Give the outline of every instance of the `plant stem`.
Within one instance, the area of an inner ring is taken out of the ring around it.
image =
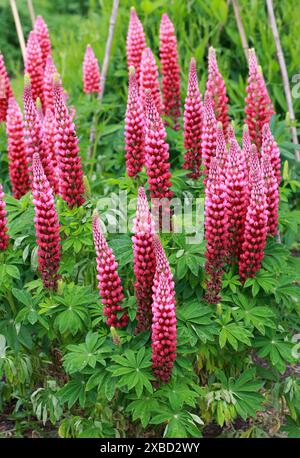
[[[280,39],[275,16],[274,11],[273,4],[272,0],[266,0],[270,24],[272,31],[276,49],[277,56],[281,72],[285,94],[286,101],[290,117],[292,124],[295,120],[295,117],[292,100],[290,87],[288,74],[285,59],[283,53]],[[296,127],[293,124],[290,129],[292,136],[293,144],[298,145],[299,144]],[[300,161],[300,149],[295,151],[295,157],[297,161]]]
[[[35,14],[33,5],[32,0],[27,0],[27,3],[29,12],[31,19],[32,25],[34,28],[35,22]]]
[[[24,64],[25,66],[26,53],[26,49],[23,31],[22,28],[19,16],[18,11],[15,0],[10,0],[10,3],[13,16],[16,28],[20,46],[22,54]]]
[[[247,62],[248,60],[248,51],[249,49],[245,31],[240,13],[239,8],[238,1],[236,0],[231,0],[233,7],[237,25],[241,40],[246,60]]]

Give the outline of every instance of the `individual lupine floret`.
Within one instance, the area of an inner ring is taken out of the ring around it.
[[[100,91],[100,77],[99,64],[97,59],[91,46],[92,45],[87,45],[83,63],[83,91],[86,93],[94,93],[98,94]]]
[[[32,188],[33,202],[35,210],[35,218],[34,218],[36,234],[36,239],[38,246],[38,268],[42,278],[43,283],[46,288],[53,289],[57,289],[57,282],[60,277],[58,273],[60,263],[61,251],[60,230],[58,216],[55,207],[53,192],[51,187],[44,172],[40,158],[38,153],[34,153],[33,158],[32,171],[33,175]]]
[[[46,60],[46,62],[43,79],[44,105],[45,109],[50,108],[54,113],[54,89],[53,78],[55,74],[57,72],[51,55],[49,55]]]
[[[219,302],[222,283],[222,278],[224,270],[224,265],[228,255],[227,249],[228,241],[228,229],[227,204],[227,196],[224,176],[216,158],[212,159],[205,191],[205,228],[206,250],[205,254],[206,260],[205,268],[207,275],[205,300],[213,304]]]
[[[136,215],[134,222],[133,231],[134,235],[132,238],[133,243],[134,265],[134,271],[136,280],[135,287],[137,302],[137,318],[138,324],[136,329],[136,333],[150,329],[152,321],[152,311],[151,307],[152,301],[152,287],[156,264],[154,250],[154,228],[144,188],[140,186],[138,193],[138,197]]]
[[[128,97],[125,121],[125,139],[126,161],[126,170],[129,177],[136,177],[141,171],[145,161],[144,152],[144,137],[145,133],[144,118],[144,112],[141,103],[138,91],[138,86],[134,67],[130,67],[129,72],[129,78]]]
[[[107,317],[106,324],[111,327],[111,326],[119,328],[127,326],[128,318],[127,312],[123,309],[121,304],[124,298],[123,290],[120,278],[117,271],[118,265],[112,250],[108,245],[102,232],[100,224],[100,220],[96,211],[93,217],[93,235],[96,254],[98,287],[100,296],[104,307],[103,314]]]
[[[6,129],[8,141],[8,151],[9,171],[9,175],[12,187],[13,196],[17,199],[19,199],[30,190],[30,183],[27,164],[24,139],[24,126],[22,113],[15,99],[11,97],[8,103]]]
[[[160,90],[160,85],[158,77],[158,68],[153,54],[150,48],[146,48],[143,52],[142,56],[140,72],[140,87],[139,85],[140,96],[143,108],[145,109],[146,99],[146,91],[150,90],[153,100],[159,114],[162,110],[162,102]]]
[[[194,58],[192,58],[190,63],[189,76],[187,95],[185,100],[184,113],[184,147],[186,151],[184,158],[183,168],[192,171],[187,176],[196,180],[200,177],[201,173],[200,169],[202,161],[202,154],[201,139],[203,120],[203,108],[202,97],[198,85],[196,66],[196,62]]]
[[[42,53],[37,35],[31,30],[27,43],[26,50],[25,69],[25,73],[29,74],[32,88],[32,95],[34,103],[39,96],[43,105],[44,101],[43,88],[44,69],[44,65],[42,57]]]
[[[261,151],[262,155],[268,155],[273,168],[274,174],[276,178],[279,186],[281,179],[281,168],[280,151],[278,146],[270,130],[269,124],[268,123],[263,126],[262,137],[262,147]]]
[[[246,118],[245,123],[248,124],[251,141],[255,143],[258,149],[260,149],[262,140],[262,131],[264,124],[268,123],[275,112],[271,101],[269,97],[267,89],[262,73],[261,69],[258,65],[254,49],[249,49],[249,69],[248,84],[246,89],[247,95],[245,100],[246,104],[245,108]]]
[[[8,246],[9,242],[9,237],[7,233],[8,231],[6,216],[7,214],[6,209],[6,205],[4,201],[4,195],[2,186],[0,183],[0,251],[1,251],[5,250]]]
[[[221,122],[224,130],[224,135],[227,135],[227,131],[229,123],[228,110],[228,98],[226,92],[226,88],[225,83],[221,74],[218,67],[216,56],[216,52],[214,48],[210,46],[209,50],[208,61],[208,78],[206,86],[206,92],[210,97],[212,101],[213,106],[216,119]]]
[[[143,51],[146,47],[145,35],[142,24],[139,19],[136,12],[134,7],[131,8],[129,27],[127,35],[126,46],[127,61],[128,69],[132,66],[136,69],[136,75],[137,83],[139,86],[140,78],[140,71],[142,56]]]
[[[154,207],[156,207],[155,212],[159,213],[161,208],[163,214],[170,214],[170,209],[168,205],[168,201],[173,195],[170,179],[171,178],[169,158],[169,146],[166,141],[166,131],[162,120],[153,101],[150,89],[146,93],[146,119],[145,142],[145,160],[150,192],[150,197],[153,199],[160,199],[153,202]],[[160,220],[160,228],[161,226],[161,218]]]
[[[232,262],[238,260],[240,255],[244,238],[244,232],[246,215],[248,203],[248,175],[244,153],[239,146],[236,140],[231,140],[230,143],[229,150],[226,173],[226,180],[225,182],[227,198],[228,236],[228,252]]]
[[[82,205],[85,200],[84,195],[83,173],[79,153],[78,140],[73,119],[68,110],[63,95],[60,77],[56,74],[54,77],[54,92],[55,114],[55,146],[59,169],[59,194],[68,204],[69,208]]]
[[[180,108],[181,104],[180,97],[180,72],[177,41],[174,26],[167,14],[163,14],[161,19],[160,28],[160,49],[159,49],[161,68],[164,115],[170,118],[174,121],[174,130],[179,128],[178,120],[180,116]]]
[[[7,113],[8,103],[9,99],[14,96],[13,95],[12,90],[10,85],[10,81],[7,73],[4,61],[4,57],[0,51],[0,122],[4,121],[5,123]]]
[[[24,83],[24,106],[25,120],[24,124],[25,128],[25,136],[24,138],[28,169],[30,178],[31,180],[33,154],[38,153],[40,157],[44,171],[49,182],[56,193],[58,185],[54,171],[52,161],[48,154],[47,149],[46,141],[43,130],[42,121],[35,106],[32,95],[32,88],[29,76],[25,74]]]
[[[51,53],[51,42],[47,25],[43,19],[42,16],[38,16],[36,19],[34,27],[34,33],[35,33],[38,40],[39,46],[40,44],[43,65],[43,69],[45,69],[47,57],[52,54]]]
[[[268,235],[276,236],[278,232],[278,213],[279,195],[278,184],[270,159],[269,155],[265,154],[261,157],[261,164],[263,176],[264,178],[267,207],[268,225]]]
[[[239,271],[240,277],[244,280],[255,275],[261,266],[261,262],[264,256],[264,250],[265,249],[268,226],[267,203],[266,199],[264,181],[261,168],[255,163],[251,162],[250,166],[249,181],[251,189],[245,224],[244,237],[239,263]]]
[[[156,262],[156,272],[154,278],[153,288],[152,317],[152,333],[151,337],[152,343],[152,366],[155,376],[164,383],[168,382],[172,374],[173,365],[176,358],[176,347],[177,333],[176,326],[177,322],[176,317],[176,304],[173,278],[168,261],[165,254],[158,237],[155,237],[154,243]]]
[[[214,112],[213,107],[212,101],[209,95],[205,93],[204,108],[203,125],[201,138],[202,140],[202,154],[204,165],[204,173],[206,176],[205,182],[207,180],[208,172],[209,174],[210,163],[212,159],[215,155],[216,149],[217,123]]]

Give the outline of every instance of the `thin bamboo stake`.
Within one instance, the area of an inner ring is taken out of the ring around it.
[[[25,65],[26,53],[26,49],[23,31],[22,28],[19,16],[18,11],[15,0],[10,0],[10,4],[12,11],[19,41],[22,54],[23,58],[24,65]]]
[[[100,84],[100,90],[98,96],[99,105],[98,109],[95,113],[92,123],[90,135],[90,139],[89,146],[87,153],[88,158],[90,159],[92,155],[94,149],[94,145],[99,112],[104,92],[107,74],[112,43],[113,38],[114,34],[114,31],[119,4],[119,0],[114,0],[113,3],[112,11],[110,19],[108,35],[106,45],[104,58],[102,67],[101,71]]]
[[[32,0],[27,0],[27,3],[29,12],[31,19],[32,25],[34,28],[35,22],[35,14],[33,5]]]
[[[231,0],[233,7],[237,25],[241,40],[246,60],[247,62],[248,60],[248,51],[249,49],[245,31],[240,13],[239,8],[238,1],[236,0]]]
[[[291,93],[288,74],[285,59],[283,53],[280,39],[275,16],[274,11],[273,4],[272,0],[266,0],[266,2],[269,18],[270,24],[272,31],[276,49],[277,56],[281,72],[285,94],[286,101],[291,121],[291,122],[295,122],[295,116],[293,106]],[[290,128],[293,142],[296,146],[299,144],[296,127],[292,125]],[[295,150],[295,157],[297,161],[300,161],[300,150]]]

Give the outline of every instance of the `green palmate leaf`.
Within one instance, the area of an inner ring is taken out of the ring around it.
[[[219,321],[221,328],[219,335],[219,344],[222,349],[225,346],[227,342],[236,350],[238,350],[239,342],[240,342],[249,346],[252,344],[250,338],[253,337],[252,333],[244,326],[239,323],[239,324],[232,322],[226,322],[226,323]]]
[[[198,428],[197,424],[203,424],[202,420],[198,417],[187,412],[183,412],[179,410],[174,410],[166,407],[161,409],[159,413],[153,417],[150,423],[153,424],[167,423],[164,433],[164,437],[175,438],[185,438],[190,436],[195,437],[201,437],[201,433]]]
[[[69,409],[77,402],[79,402],[80,406],[83,408],[85,404],[86,397],[85,390],[85,384],[83,380],[79,378],[72,380],[65,385],[58,393],[60,398],[63,403],[67,403]]]
[[[274,366],[282,373],[286,370],[286,363],[290,363],[294,362],[292,350],[295,344],[292,342],[284,340],[284,336],[277,334],[273,331],[268,331],[267,335],[263,337],[258,337],[254,342],[254,347],[258,348],[258,356],[262,358],[268,358],[273,366]]]
[[[184,338],[188,338],[193,347],[197,342],[199,340],[205,343],[214,340],[214,335],[218,333],[216,325],[212,321],[213,312],[211,308],[204,305],[197,301],[190,301],[177,308],[178,328],[178,334]]]
[[[85,343],[76,345],[69,345],[66,349],[70,352],[65,355],[63,359],[65,368],[67,372],[71,374],[78,371],[81,371],[87,366],[94,368],[98,362],[99,363],[105,366],[105,353],[108,353],[112,350],[108,347],[102,346],[106,339],[105,337],[100,339],[97,333],[89,332],[86,337]]]
[[[275,318],[275,314],[269,307],[257,305],[256,300],[239,293],[234,297],[235,303],[239,305],[239,307],[233,307],[233,315],[236,321],[240,321],[243,320],[245,326],[253,325],[261,334],[265,334],[265,328],[276,328]]]
[[[128,406],[126,410],[132,413],[132,417],[133,421],[140,419],[143,427],[145,428],[149,423],[151,417],[154,412],[159,410],[159,405],[158,400],[152,397],[147,395],[140,399],[136,399],[131,402]]]
[[[244,285],[245,288],[252,286],[252,295],[255,297],[261,289],[266,293],[269,293],[273,291],[275,287],[276,282],[273,274],[263,270],[261,270],[257,272],[255,277],[247,279]]]
[[[176,410],[181,409],[184,404],[186,404],[194,408],[196,404],[196,399],[199,398],[199,392],[191,389],[188,385],[177,381],[171,381],[168,385],[161,388],[156,394],[159,396],[163,396],[167,398],[169,402],[172,409]]]

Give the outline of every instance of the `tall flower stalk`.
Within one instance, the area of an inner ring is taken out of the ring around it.
[[[11,182],[13,195],[16,199],[20,199],[23,195],[27,193],[30,188],[30,183],[27,164],[24,139],[24,125],[22,113],[19,106],[14,98],[10,98],[8,104],[6,128],[8,143],[9,178]]]
[[[142,24],[139,19],[136,12],[134,7],[131,8],[130,19],[126,42],[126,49],[128,70],[132,65],[135,69],[136,73],[137,84],[139,85],[140,77],[140,70],[143,50],[146,48],[146,42],[145,35]]]
[[[138,324],[136,329],[136,333],[150,329],[152,321],[152,311],[151,307],[152,301],[152,288],[156,264],[154,250],[154,228],[144,188],[140,186],[138,193],[138,197],[136,215],[134,222],[133,231],[134,235],[132,238],[133,244],[135,283],[135,287],[137,302],[137,318]]]
[[[123,290],[120,278],[117,271],[118,265],[112,250],[107,243],[101,229],[99,216],[96,212],[93,217],[93,235],[96,254],[98,287],[104,308],[103,313],[107,317],[106,324],[118,328],[127,326],[128,316],[126,311],[124,311],[121,304],[124,298]]]
[[[87,45],[84,58],[83,65],[83,91],[86,93],[94,93],[98,94],[100,91],[100,77],[99,64],[97,59],[91,46],[92,45]]]
[[[278,213],[279,195],[278,182],[273,169],[270,158],[267,154],[264,154],[261,159],[261,163],[262,171],[264,179],[266,200],[267,205],[268,227],[268,234],[275,237],[278,233]]]
[[[37,16],[34,27],[34,32],[36,36],[40,46],[41,50],[41,54],[43,65],[43,69],[45,69],[47,57],[50,55],[51,57],[51,42],[47,25],[42,17],[43,16]]]
[[[184,113],[184,147],[186,151],[184,158],[183,168],[191,171],[187,176],[195,180],[199,178],[201,174],[202,152],[201,139],[203,120],[203,106],[201,94],[199,90],[196,66],[196,62],[193,57],[190,62],[189,77],[187,95],[185,100]]]
[[[280,151],[278,146],[270,130],[269,124],[268,123],[263,126],[262,137],[262,150],[261,148],[262,155],[268,155],[270,159],[275,176],[279,186],[281,179],[281,168]]]
[[[60,230],[57,212],[55,208],[53,191],[44,172],[40,158],[38,153],[33,153],[32,171],[33,175],[32,190],[33,200],[35,211],[35,222],[36,238],[38,246],[38,266],[45,288],[56,289],[59,276],[58,272],[60,264],[61,251]]]
[[[4,61],[4,57],[0,51],[0,122],[4,121],[5,123],[7,113],[8,103],[9,99],[14,96],[13,95],[12,90],[10,85],[10,81],[7,73]]]
[[[44,100],[44,104],[45,110],[48,108],[54,112],[54,89],[53,78],[56,72],[57,72],[52,58],[49,54],[46,60],[45,68],[43,78],[43,86]]]
[[[140,96],[143,108],[145,109],[146,103],[146,94],[147,90],[150,90],[152,97],[154,103],[157,109],[158,113],[162,113],[162,102],[160,90],[160,85],[158,77],[158,68],[156,63],[155,58],[150,48],[146,48],[143,52],[142,57],[140,75]]]
[[[214,112],[212,100],[208,94],[205,94],[204,107],[204,112],[202,133],[201,137],[202,141],[202,154],[204,165],[204,173],[206,177],[205,182],[208,176],[210,167],[210,163],[216,152],[217,130],[217,121]]]
[[[180,98],[180,72],[178,52],[177,40],[173,23],[172,23],[167,14],[163,14],[161,19],[160,28],[160,47],[159,51],[160,55],[161,70],[162,76],[162,86],[163,98],[164,114],[173,120],[174,124],[173,123],[174,130],[179,128],[178,120],[180,116],[180,107],[181,103]]]
[[[144,119],[144,114],[139,95],[136,73],[134,67],[130,67],[129,72],[129,78],[128,97],[125,121],[125,139],[126,161],[126,169],[128,176],[135,177],[140,173],[145,162],[144,153],[144,136],[145,132]]]
[[[34,103],[38,96],[44,105],[43,83],[44,73],[44,65],[41,48],[39,42],[37,35],[31,30],[27,43],[26,50],[25,73],[29,75],[31,83],[32,89],[32,96]]]

